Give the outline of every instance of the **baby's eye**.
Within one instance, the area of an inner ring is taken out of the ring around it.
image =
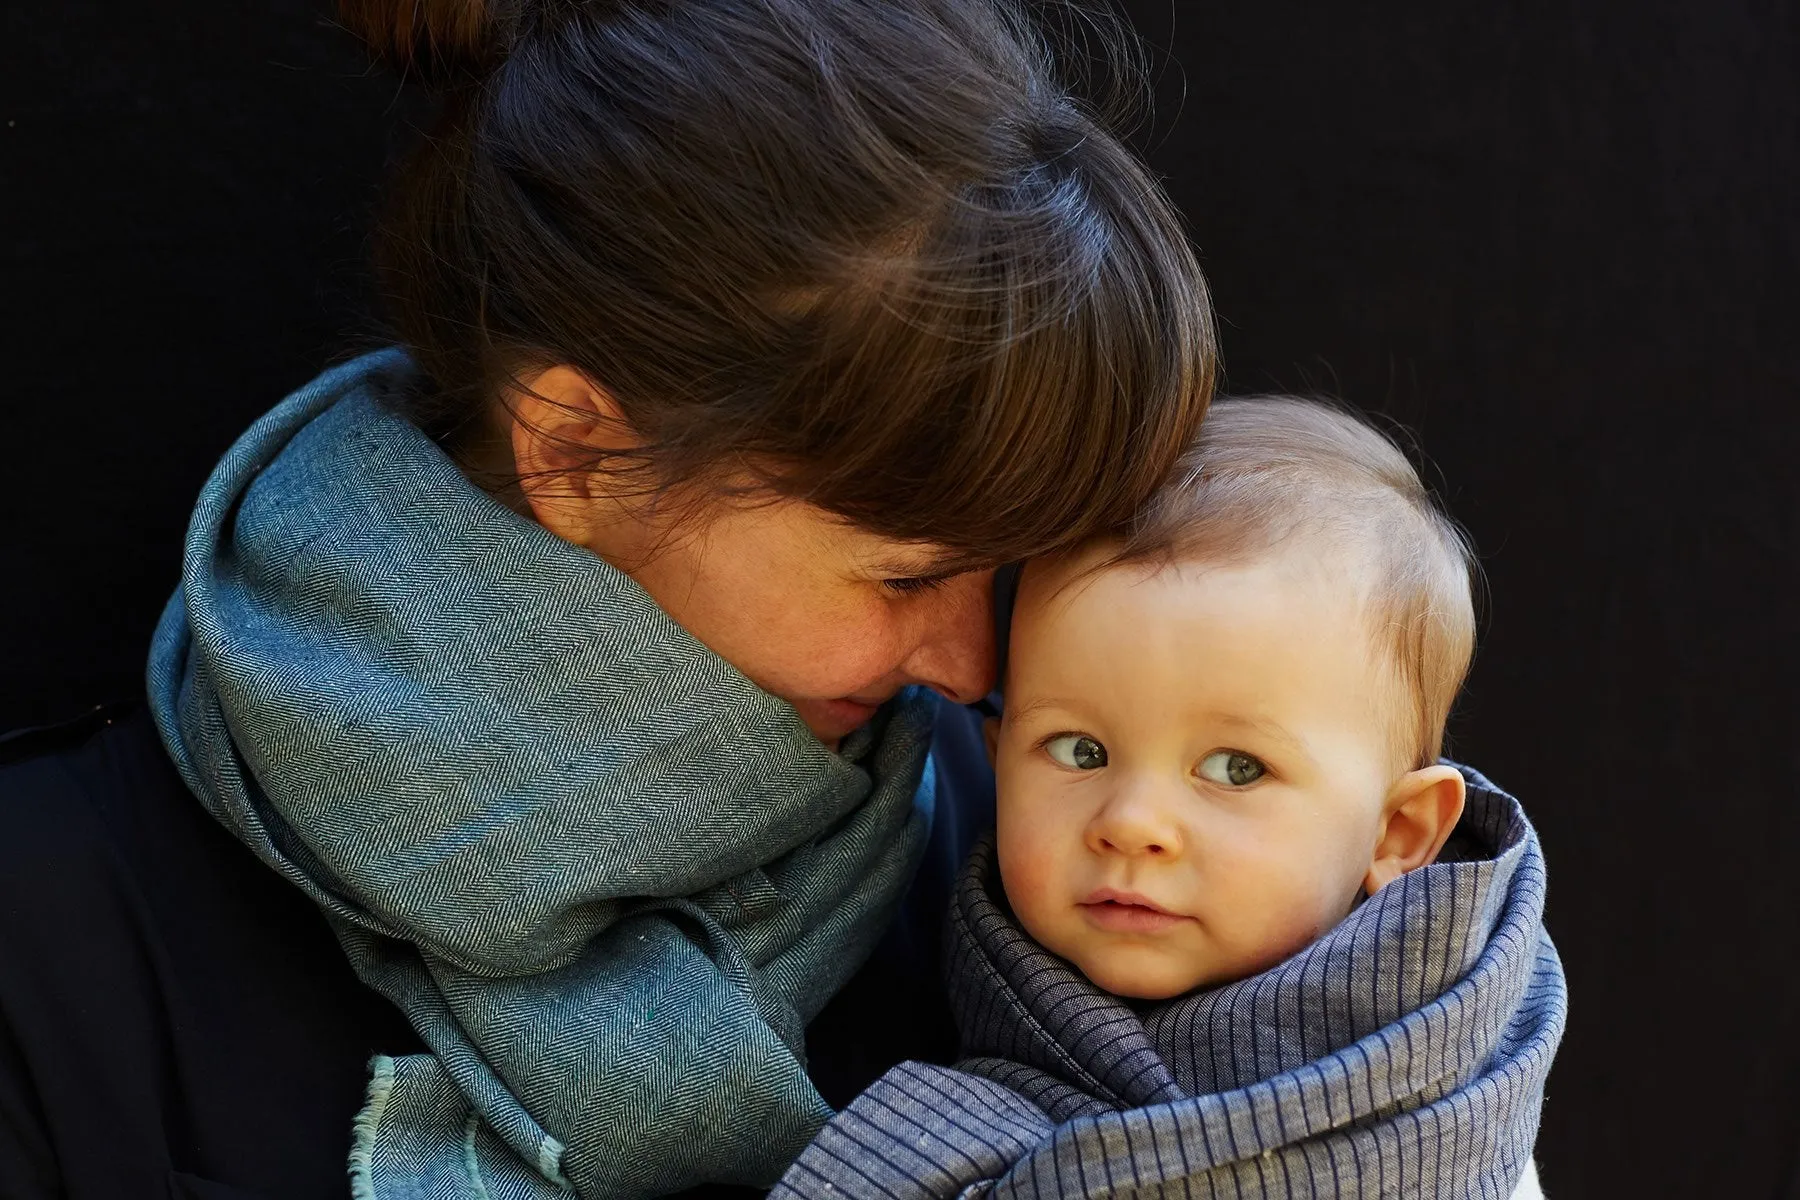
[[[1088,735],[1068,734],[1055,737],[1045,743],[1045,750],[1055,762],[1069,768],[1079,770],[1093,770],[1107,765],[1107,752],[1102,744]]]
[[[1242,752],[1227,750],[1220,750],[1211,753],[1202,760],[1198,768],[1199,774],[1210,781],[1228,786],[1243,787],[1255,782],[1267,773],[1267,767],[1256,757]]]

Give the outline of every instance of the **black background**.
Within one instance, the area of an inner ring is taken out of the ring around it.
[[[1572,979],[1573,1023],[1549,1088],[1539,1155],[1551,1196],[1797,1196],[1800,881],[1795,594],[1800,310],[1800,16],[1794,6],[1753,0],[1351,5],[1162,0],[1133,10],[1159,56],[1157,121],[1139,137],[1188,217],[1215,287],[1231,389],[1326,389],[1413,427],[1483,554],[1492,594],[1477,665],[1454,728],[1456,750],[1521,795],[1541,828],[1552,866],[1551,924]],[[252,417],[369,334],[363,264],[376,180],[420,110],[329,21],[324,0],[154,5],[65,0],[0,8],[0,408],[5,549],[0,727],[52,719],[137,692],[147,634],[176,574],[186,510],[209,466]]]

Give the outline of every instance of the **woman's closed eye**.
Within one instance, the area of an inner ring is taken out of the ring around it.
[[[1261,760],[1252,755],[1235,750],[1223,749],[1212,752],[1202,759],[1197,770],[1203,779],[1229,787],[1245,787],[1256,782],[1268,774],[1268,768]]]
[[[1097,740],[1085,734],[1058,734],[1044,741],[1044,750],[1053,761],[1066,768],[1083,771],[1094,770],[1107,765],[1107,749]]]
[[[916,594],[930,591],[943,587],[954,576],[948,575],[934,575],[930,576],[904,577],[889,578],[881,580],[882,587],[892,592],[905,595]]]

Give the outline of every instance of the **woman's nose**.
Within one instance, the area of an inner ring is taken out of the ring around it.
[[[921,606],[921,627],[915,649],[902,668],[913,680],[933,688],[958,703],[971,704],[989,694],[996,683],[997,661],[993,590],[993,570],[959,576],[943,585],[933,605]]]
[[[1172,805],[1153,784],[1146,782],[1128,782],[1110,797],[1094,814],[1085,831],[1086,846],[1094,853],[1173,860],[1184,852],[1184,839]]]

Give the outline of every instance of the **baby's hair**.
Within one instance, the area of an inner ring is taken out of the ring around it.
[[[1288,396],[1217,398],[1196,441],[1105,565],[1188,562],[1231,566],[1252,561],[1293,537],[1347,553],[1364,572],[1364,600],[1379,642],[1413,700],[1412,729],[1398,726],[1402,752],[1419,768],[1440,756],[1448,714],[1470,665],[1475,640],[1474,587],[1476,564],[1468,538],[1434,500],[1402,450],[1363,418],[1321,401]]]

